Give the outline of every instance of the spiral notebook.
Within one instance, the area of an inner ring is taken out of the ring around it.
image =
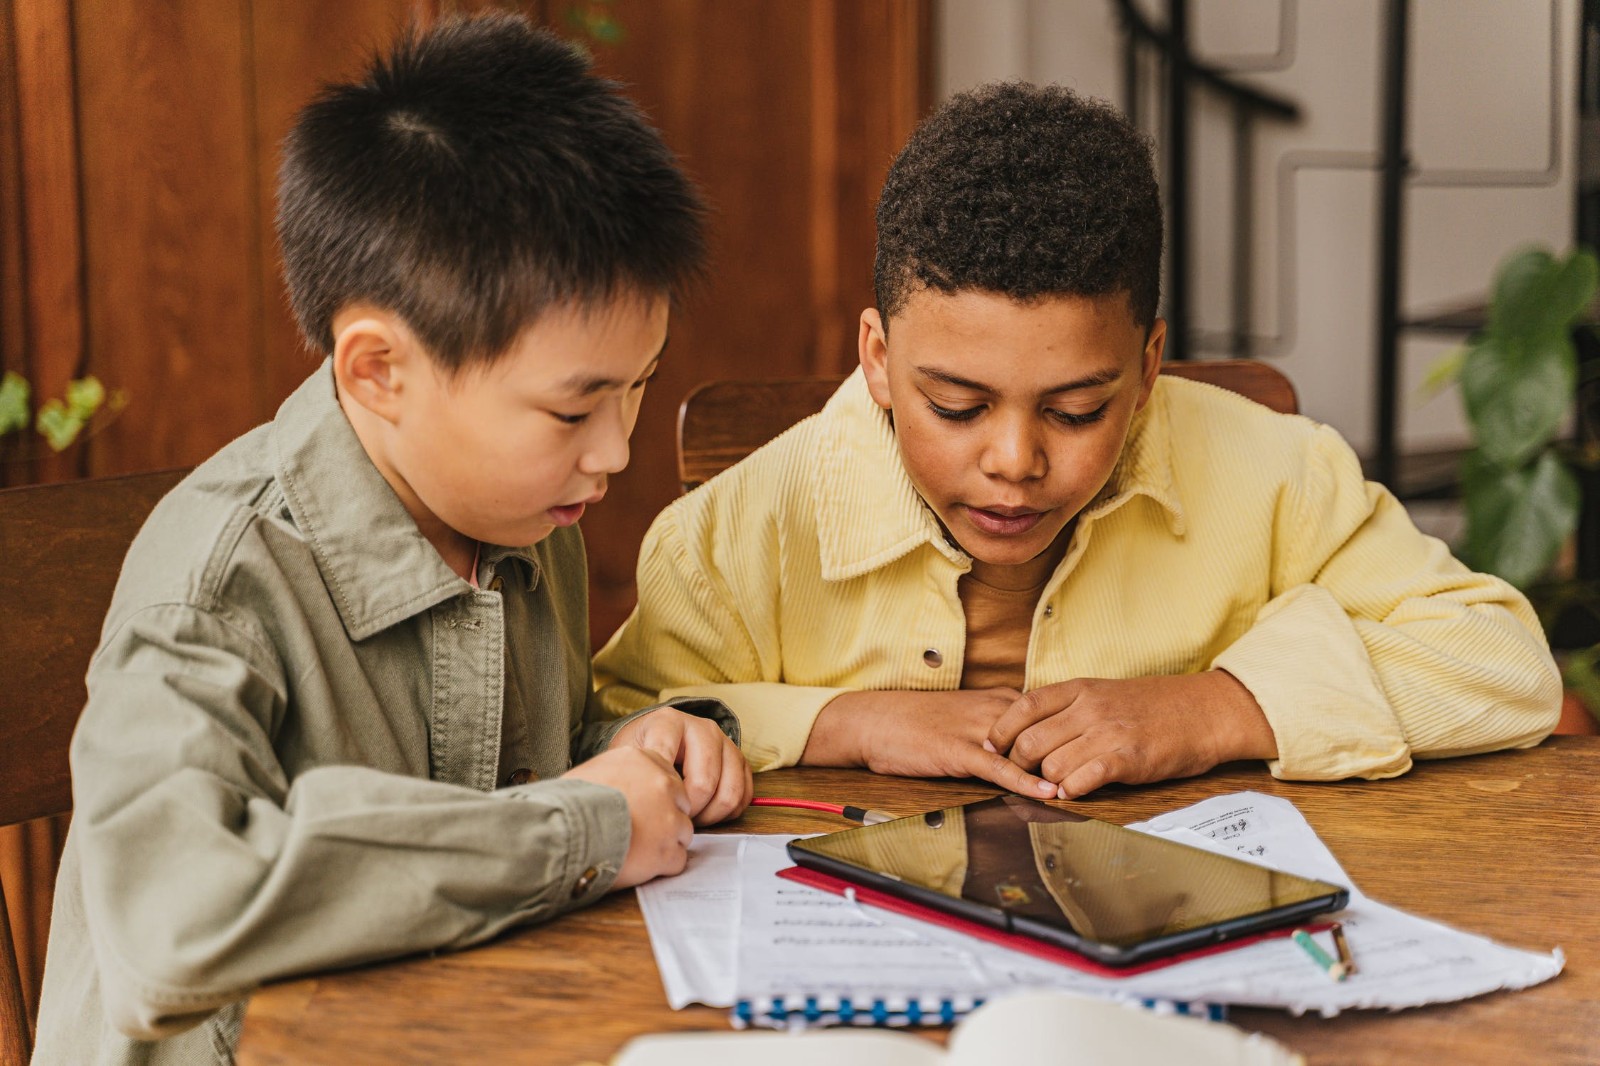
[[[789,1029],[834,1026],[883,1027],[950,1026],[987,1002],[983,998],[947,997],[911,1000],[879,997],[858,1001],[851,997],[811,996],[773,997],[764,1001],[741,999],[735,1003],[730,1020],[734,1029],[757,1028]],[[1133,1002],[1157,1014],[1194,1017],[1212,1021],[1226,1021],[1226,1005],[1170,1001],[1145,998]]]

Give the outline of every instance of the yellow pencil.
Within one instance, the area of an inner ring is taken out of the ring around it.
[[[1339,961],[1343,968],[1344,976],[1356,974],[1356,966],[1353,960],[1343,927],[1342,922],[1335,922],[1332,927],[1332,933]]]

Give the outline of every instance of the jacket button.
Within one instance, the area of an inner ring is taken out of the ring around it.
[[[488,583],[488,591],[499,592],[503,586],[503,580],[501,576],[497,575]]]
[[[930,668],[937,668],[941,666],[943,662],[942,654],[936,648],[929,648],[924,651],[922,658],[925,664]]]
[[[507,780],[507,784],[512,786],[521,785],[537,780],[537,776],[528,768],[518,768],[509,774]]]
[[[598,870],[592,866],[586,869],[574,885],[571,894],[572,898],[576,899],[585,895],[598,876]]]
[[[1047,604],[1042,615],[1046,618],[1050,618],[1053,617],[1054,609],[1052,604]]]

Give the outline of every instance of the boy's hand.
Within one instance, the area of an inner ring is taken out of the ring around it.
[[[625,795],[630,817],[631,831],[627,853],[613,888],[629,888],[660,876],[678,874],[685,867],[693,830],[684,783],[671,764],[654,752],[626,747],[607,751],[568,770],[562,777],[571,777],[614,788]]]
[[[996,751],[1008,753],[1010,761],[1060,784],[1059,798],[1078,798],[1110,782],[1143,783],[1199,774],[1227,760],[1276,758],[1276,737],[1251,692],[1225,671],[1215,670],[1195,675],[1151,677],[1125,680],[1079,679],[1042,687],[1019,698],[989,729],[988,744]]]
[[[697,825],[710,825],[739,815],[748,806],[753,790],[751,770],[746,758],[714,722],[666,706],[637,717],[616,733],[609,746],[613,750],[622,747],[635,747],[656,753],[681,772],[693,821]]]
[[[1015,792],[1035,797],[1054,797],[1057,787],[982,745],[1000,718],[1020,698],[1016,690],[998,688],[982,690],[934,691],[861,691],[842,694],[826,704],[813,726],[800,763],[825,766],[863,766],[878,773],[910,777],[978,777]]]

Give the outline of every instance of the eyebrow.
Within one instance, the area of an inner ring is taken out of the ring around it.
[[[588,375],[580,373],[567,378],[559,387],[559,391],[580,398],[611,389],[624,387],[634,383],[613,378]],[[648,365],[641,377],[646,377],[659,363],[670,341],[670,335]]]
[[[1107,385],[1117,380],[1123,375],[1120,370],[1107,369],[1042,390],[1043,396]],[[940,370],[931,367],[917,366],[916,371],[924,376],[955,387],[991,394],[997,392],[993,387]]]

